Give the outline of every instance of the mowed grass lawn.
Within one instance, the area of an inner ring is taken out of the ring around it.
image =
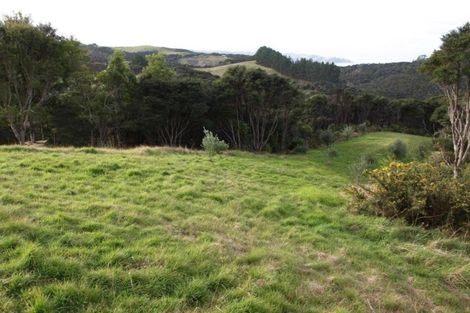
[[[343,191],[350,181],[350,166],[366,152],[385,157],[388,144],[400,137],[413,147],[429,138],[391,133],[372,133],[337,145],[338,157],[332,161],[327,158],[325,149],[314,150],[304,155],[259,155],[237,152],[211,158],[202,152],[175,151],[159,148],[142,148],[129,150],[59,149],[24,148],[15,146],[0,147],[0,312],[276,312],[469,312],[470,244],[460,239],[379,218],[351,214],[346,208],[348,197]]]

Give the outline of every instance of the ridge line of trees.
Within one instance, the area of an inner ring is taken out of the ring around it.
[[[282,74],[293,78],[307,81],[313,83],[331,83],[335,84],[339,83],[340,71],[339,67],[332,63],[317,62],[310,59],[303,58],[294,61],[289,57],[284,55],[277,51],[265,46],[259,48],[255,54],[255,59],[258,64],[272,68]]]
[[[444,125],[446,119],[445,106],[440,98],[421,100],[412,99],[392,100],[363,93],[352,88],[338,88],[330,94],[302,90],[292,81],[276,75],[269,75],[264,70],[234,66],[220,78],[185,67],[170,67],[163,54],[148,55],[142,64],[142,70],[136,74],[133,65],[126,60],[123,51],[113,51],[103,72],[95,73],[88,57],[77,41],[56,36],[53,27],[33,24],[28,17],[17,15],[0,20],[0,143],[24,143],[40,139],[56,145],[129,147],[139,145],[161,145],[201,147],[204,126],[230,144],[231,148],[255,151],[284,152],[294,151],[318,144],[320,131],[329,128],[338,129],[351,124],[366,124],[373,129],[388,129],[420,134],[432,134]],[[23,135],[18,137],[10,126],[22,127]],[[32,99],[28,108],[23,110],[22,99]],[[11,80],[13,71],[18,82]],[[21,84],[23,89],[16,88]]]

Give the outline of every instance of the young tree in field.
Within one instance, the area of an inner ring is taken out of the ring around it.
[[[66,78],[78,68],[82,62],[84,55],[77,42],[71,39],[67,39],[56,34],[56,30],[49,25],[33,25],[30,19],[18,13],[17,15],[5,17],[0,23],[0,114],[6,120],[16,139],[19,144],[25,144],[28,136],[34,142],[34,132],[31,127],[39,108],[46,103],[55,90],[63,86]]]
[[[421,70],[431,76],[434,82],[438,84],[444,93],[448,101],[448,114],[450,122],[453,143],[454,157],[450,163],[453,169],[454,177],[458,177],[459,173],[470,153],[470,23],[466,23],[465,25],[449,33],[442,37],[442,44],[439,50],[435,51],[422,65]]]

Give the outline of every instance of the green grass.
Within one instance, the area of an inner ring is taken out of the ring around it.
[[[337,145],[338,157],[329,161],[325,149],[313,150],[304,155],[258,155],[234,151],[210,158],[202,152],[159,148],[120,150],[58,148],[54,149],[0,146],[0,312],[298,312],[469,312],[470,243],[443,234],[377,218],[350,214],[345,207],[348,200],[343,191],[350,181],[349,167],[366,152],[385,157],[387,145],[398,137],[413,145],[430,140],[422,137],[390,133],[372,133]]]
[[[227,56],[223,55],[201,54],[198,54],[200,55],[189,56],[182,58],[181,57],[178,61],[180,64],[187,65],[194,67],[206,67],[210,66],[212,67],[217,66],[222,63],[230,59]]]
[[[218,66],[206,68],[197,68],[197,70],[202,71],[208,72],[216,76],[222,77],[221,76],[230,68],[236,66],[244,66],[250,69],[261,69],[265,71],[269,74],[276,74],[284,77],[286,77],[273,69],[257,64],[256,61],[245,61],[243,62],[242,62],[230,64]]]
[[[163,53],[169,55],[181,55],[183,56],[192,53],[192,51],[184,49],[179,49],[163,47],[160,47],[148,45],[141,45],[143,46],[138,46],[118,47],[114,47],[114,49],[120,50],[131,53],[146,52],[152,51],[154,52]]]

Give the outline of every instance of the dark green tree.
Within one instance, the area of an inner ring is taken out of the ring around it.
[[[160,53],[154,53],[146,56],[147,64],[143,69],[139,76],[139,79],[145,79],[149,78],[158,79],[164,80],[169,79],[175,76],[175,71],[166,64],[165,55]]]
[[[80,49],[77,41],[59,36],[54,28],[49,25],[34,25],[29,18],[19,13],[13,16],[7,16],[0,23],[0,113],[6,120],[18,143],[25,144],[28,136],[31,141],[35,140],[34,124],[40,122],[38,118],[40,109],[56,92],[65,86],[66,81],[70,74],[77,70],[84,59],[84,52]]]
[[[466,23],[465,25],[447,34],[442,37],[442,43],[439,50],[435,51],[422,65],[421,70],[432,77],[433,81],[438,84],[448,100],[448,113],[453,142],[454,156],[449,165],[452,166],[454,177],[458,177],[461,170],[470,153],[470,23]]]
[[[99,136],[98,145],[115,146],[121,147],[123,144],[121,131],[129,121],[126,117],[131,110],[132,100],[132,96],[136,86],[136,78],[129,66],[128,62],[124,60],[124,55],[122,51],[117,50],[110,56],[107,68],[98,74],[94,92],[96,98],[93,106],[90,110],[90,116],[95,125],[98,130]]]

